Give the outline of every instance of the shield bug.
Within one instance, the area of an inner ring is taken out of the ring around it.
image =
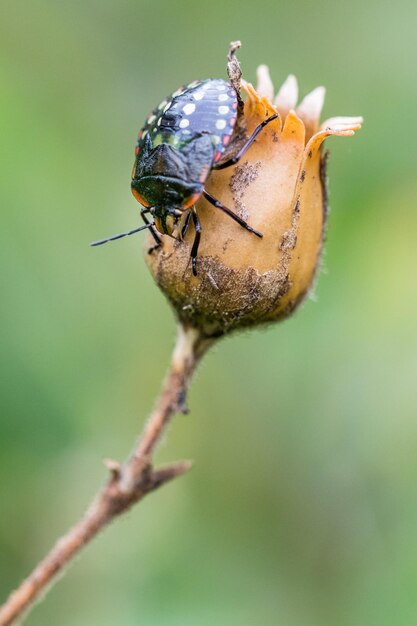
[[[201,81],[195,81],[179,89],[159,104],[150,114],[138,135],[131,184],[132,193],[142,206],[141,216],[146,225],[90,244],[97,246],[149,228],[155,242],[150,252],[162,245],[160,234],[182,239],[193,221],[195,235],[190,254],[193,274],[197,275],[197,256],[201,233],[201,227],[195,203],[202,196],[252,234],[262,238],[261,233],[252,228],[249,224],[205,190],[204,185],[211,171],[235,165],[249,148],[261,130],[279,114],[274,114],[259,124],[251,135],[234,152],[225,154],[227,146],[231,144],[237,131],[237,118],[239,111],[240,96],[231,82],[220,79],[209,79]]]

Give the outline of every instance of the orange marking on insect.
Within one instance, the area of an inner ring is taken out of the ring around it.
[[[144,199],[138,192],[136,189],[132,188],[132,193],[134,196],[139,202],[139,203],[145,207],[149,207],[152,205]]]
[[[185,200],[182,205],[182,209],[188,209],[190,208],[197,202],[201,195],[201,193],[195,193]]]
[[[214,157],[213,161],[215,162],[219,161],[219,160],[221,157],[222,153],[219,151],[217,151],[214,156]]]
[[[231,136],[229,135],[224,135],[222,139],[222,142],[223,146],[227,146],[231,138]]]

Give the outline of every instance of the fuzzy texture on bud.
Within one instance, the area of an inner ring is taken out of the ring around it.
[[[183,242],[163,235],[162,247],[147,256],[147,263],[157,283],[171,303],[179,319],[183,324],[197,328],[207,337],[220,336],[232,330],[279,320],[291,314],[310,289],[318,266],[326,222],[326,156],[322,152],[322,143],[329,135],[350,136],[361,126],[362,118],[331,118],[319,127],[319,119],[324,100],[324,88],[320,87],[308,94],[296,109],[298,90],[296,78],[290,75],[275,97],[267,66],[258,67],[256,88],[242,80],[242,89],[246,96],[243,112],[247,135],[251,134],[258,124],[274,113],[279,113],[279,117],[264,128],[237,165],[211,173],[206,185],[206,190],[263,234],[262,240],[243,228],[201,197],[195,206],[201,222],[202,232],[197,265],[198,275],[193,277],[190,261],[190,252],[194,236],[194,230],[190,227]],[[150,238],[146,245],[153,245]]]

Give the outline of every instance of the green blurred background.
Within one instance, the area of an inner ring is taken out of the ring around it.
[[[145,269],[140,237],[93,251],[89,241],[137,225],[138,206],[129,189],[135,136],[149,110],[167,94],[194,78],[224,77],[228,41],[239,38],[244,43],[240,55],[246,79],[253,79],[256,65],[267,62],[277,87],[291,71],[298,76],[302,95],[321,83],[328,87],[324,116],[364,114],[366,125],[353,139],[330,139],[330,220],[324,266],[315,295],[292,320],[265,330],[233,336],[207,356],[188,398],[192,414],[178,417],[158,455],[159,461],[193,458],[193,472],[158,492],[108,530],[89,549],[26,622],[33,626],[207,626],[249,626],[256,624],[291,626],[407,626],[417,623],[417,294],[416,69],[416,3],[385,0],[281,3],[212,0],[208,3],[164,0],[89,0],[66,2],[2,0],[0,21],[1,241],[0,589],[2,597],[26,575],[59,534],[78,518],[105,475],[102,457],[124,458],[153,403],[168,362],[174,334],[173,315]]]

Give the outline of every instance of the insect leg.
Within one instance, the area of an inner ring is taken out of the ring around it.
[[[213,166],[212,170],[218,170],[223,169],[236,164],[245,153],[252,144],[258,135],[265,126],[275,119],[279,117],[278,114],[274,114],[266,119],[258,125],[255,129],[252,134],[239,151],[235,156],[220,164]]]
[[[161,244],[161,240],[159,236],[157,234],[153,226],[149,225],[149,229],[156,243],[157,244],[148,249],[148,254],[152,253],[155,249],[159,248]],[[150,209],[148,208],[145,208],[141,209],[140,214],[142,218],[146,225],[150,224],[150,223],[148,219],[146,218],[145,213],[149,213]]]
[[[192,271],[195,277],[197,274],[197,266],[196,268],[198,250],[201,234],[201,224],[195,209],[192,209],[192,216],[193,222],[195,229],[195,236],[190,256],[192,261]]]
[[[181,237],[183,240],[185,236],[188,230],[188,229],[192,215],[192,214],[191,210],[186,217],[185,223],[181,231]]]
[[[241,226],[247,230],[253,233],[260,238],[264,236],[258,231],[249,226],[246,221],[245,221],[232,211],[226,207],[222,204],[205,190],[203,190],[203,194],[206,199],[217,208],[218,208],[234,220]]]

